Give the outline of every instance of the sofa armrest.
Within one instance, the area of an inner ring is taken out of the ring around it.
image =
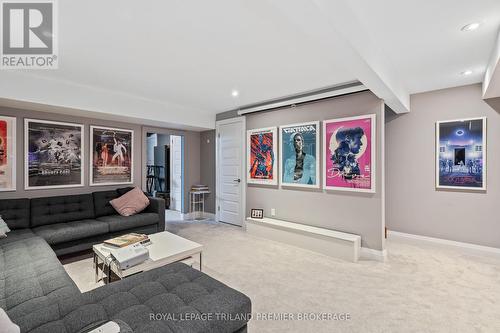
[[[159,233],[160,232],[165,230],[165,200],[161,198],[149,197],[148,198],[151,204],[146,208],[145,212],[157,213],[159,214],[158,229]]]

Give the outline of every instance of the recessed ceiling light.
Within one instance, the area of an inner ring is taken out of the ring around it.
[[[237,90],[232,90],[231,95],[234,97],[238,97],[239,95],[239,91]]]
[[[472,70],[468,70],[461,72],[461,75],[466,76],[468,76],[472,74],[473,73]]]
[[[482,23],[477,22],[473,22],[473,23],[468,24],[462,27],[461,30],[462,31],[466,32],[470,31],[474,31],[474,30],[478,29],[481,24]]]

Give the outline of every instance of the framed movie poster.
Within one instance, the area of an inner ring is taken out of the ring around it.
[[[25,119],[25,190],[73,187],[84,186],[84,154],[83,150],[84,134],[84,125],[31,119]]]
[[[486,137],[486,117],[445,121],[440,121],[436,123],[436,188],[449,189],[476,190],[486,190],[486,156],[487,150]]]
[[[276,162],[277,150],[277,127],[272,127],[270,128],[247,130],[247,145],[248,171],[247,183],[256,184],[277,185],[277,177],[278,179]]]
[[[90,186],[106,185],[133,184],[133,142],[134,132],[131,130],[90,126],[91,165]]]
[[[319,188],[319,148],[319,121],[314,122],[286,125],[280,127],[280,144],[281,144],[279,165],[281,186],[291,186],[300,187]]]
[[[16,189],[16,118],[12,117],[0,116],[0,191],[15,191]]]
[[[337,190],[375,193],[375,180],[376,170],[375,166],[376,154],[376,114],[329,120],[323,122],[323,142],[324,146],[323,165],[323,188],[327,190]]]

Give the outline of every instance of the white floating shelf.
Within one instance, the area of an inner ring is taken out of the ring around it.
[[[326,255],[351,261],[357,262],[359,258],[361,249],[361,237],[358,235],[317,227],[292,222],[269,218],[257,219],[251,218],[247,218],[246,228],[249,233],[259,237],[265,238],[285,243],[306,249]]]

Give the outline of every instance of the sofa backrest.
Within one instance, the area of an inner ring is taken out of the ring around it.
[[[53,197],[35,198],[31,199],[31,227],[86,219],[91,219],[95,218],[93,199],[92,194],[79,194],[81,195],[61,196]]]
[[[118,191],[114,190],[108,191],[101,191],[93,193],[94,209],[96,217],[100,217],[105,216],[118,214],[115,209],[111,206],[110,201],[119,197]]]
[[[119,196],[121,196],[127,193],[135,188],[136,187],[130,186],[128,187],[119,188],[115,191],[117,191]]]
[[[7,199],[5,200],[0,200],[0,215],[4,220],[8,226],[11,230],[26,228],[30,227],[30,199]]]

